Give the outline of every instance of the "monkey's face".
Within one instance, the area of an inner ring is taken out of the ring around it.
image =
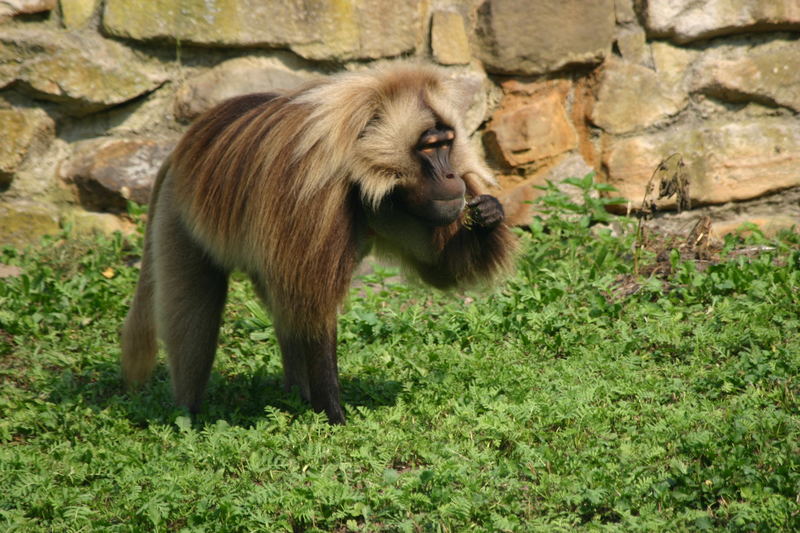
[[[361,175],[370,177],[359,182],[367,203],[377,212],[385,209],[402,211],[420,220],[427,226],[441,226],[450,224],[457,219],[464,207],[466,186],[454,163],[457,159],[456,130],[428,115],[424,124],[417,123],[417,131],[410,131],[414,125],[405,123],[407,130],[403,131],[396,127],[391,130],[391,143],[388,139],[390,135],[385,135],[389,121],[380,121],[364,140],[371,147],[382,147],[382,150],[364,150],[369,155],[367,165],[370,170]]]
[[[457,110],[450,104],[455,98],[447,88],[439,84],[427,84],[424,90],[406,79],[398,78],[396,88],[384,91],[375,101],[371,118],[361,130],[355,145],[350,175],[359,188],[364,205],[375,215],[388,211],[409,215],[426,226],[446,226],[456,221],[464,209],[467,187],[463,176],[475,170],[477,158],[473,156],[463,131]]]
[[[395,199],[399,202],[399,206],[433,226],[447,225],[456,220],[464,207],[466,186],[463,180],[456,172],[451,164],[451,156],[455,134],[453,129],[441,124],[437,125],[424,131],[414,149],[414,154],[419,166],[419,175],[411,182],[399,187],[394,194]]]

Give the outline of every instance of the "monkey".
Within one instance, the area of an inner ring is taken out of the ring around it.
[[[371,70],[336,74],[283,94],[259,93],[230,98],[203,114],[189,128],[159,169],[151,194],[138,284],[121,333],[121,364],[124,381],[133,388],[145,382],[155,368],[159,338],[167,351],[174,401],[194,414],[200,409],[214,359],[230,271],[241,270],[252,280],[254,291],[272,317],[284,369],[283,388],[288,392],[296,388],[316,412],[324,412],[332,425],[344,423],[337,360],[337,316],[355,269],[369,252],[396,260],[405,270],[435,288],[446,289],[491,283],[512,268],[516,241],[497,198],[487,192],[495,180],[470,142],[459,111],[465,98],[457,84],[433,66],[403,65]]]

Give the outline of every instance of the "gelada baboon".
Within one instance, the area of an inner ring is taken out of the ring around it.
[[[353,271],[369,250],[395,258],[430,285],[445,288],[489,280],[509,266],[515,241],[503,220],[502,206],[483,189],[493,179],[469,144],[457,110],[464,99],[455,83],[433,68],[412,66],[396,67],[334,76],[285,95],[255,94],[229,99],[203,115],[193,124],[160,170],[152,194],[139,284],[122,332],[122,366],[125,379],[132,386],[146,381],[155,364],[158,335],[166,345],[176,403],[195,412],[200,407],[213,362],[230,270],[241,269],[252,279],[256,292],[271,313],[282,354],[286,390],[296,387],[316,411],[324,411],[332,424],[346,420],[340,401],[336,348],[337,311],[347,292]]]

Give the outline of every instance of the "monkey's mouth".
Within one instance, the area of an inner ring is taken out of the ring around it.
[[[417,214],[434,226],[442,226],[451,224],[458,219],[466,204],[465,198],[462,196],[450,199],[431,199],[429,206],[425,213],[419,213]]]
[[[423,200],[409,197],[405,191],[397,191],[388,197],[377,210],[389,213],[394,210],[400,211],[412,216],[427,225],[432,227],[449,225],[457,220],[466,206],[466,200],[463,194],[453,195],[447,195],[443,198],[428,197]]]

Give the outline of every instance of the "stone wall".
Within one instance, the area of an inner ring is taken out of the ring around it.
[[[537,193],[533,185],[597,170],[599,178],[614,185],[636,206],[640,202],[646,182],[663,157],[681,152],[691,173],[693,204],[727,230],[748,219],[771,228],[800,223],[800,2],[792,0],[327,0],[0,0],[0,242],[21,244],[70,223],[79,232],[129,230],[124,214],[127,200],[146,202],[156,169],[193,118],[226,97],[253,91],[290,89],[312,78],[379,62],[411,59],[435,62],[446,68],[475,94],[466,121],[498,174],[503,190],[499,192],[516,222],[528,218],[527,202]]]

